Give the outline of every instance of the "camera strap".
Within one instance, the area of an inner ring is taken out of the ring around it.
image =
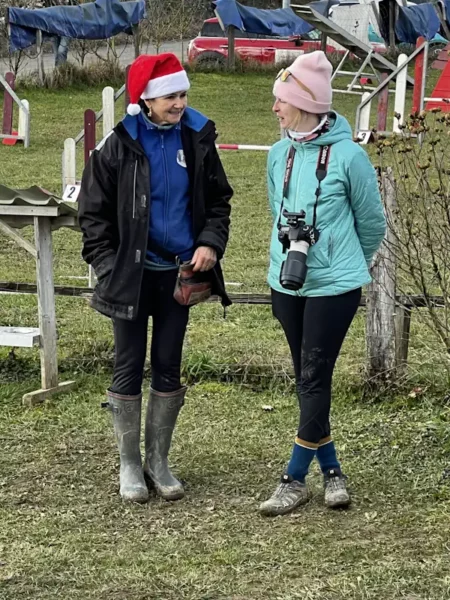
[[[317,206],[321,190],[321,184],[326,176],[328,167],[331,148],[331,144],[326,146],[321,146],[319,152],[316,170],[316,177],[318,181],[318,185],[315,192],[315,200],[313,212],[313,227],[316,227],[317,210]],[[291,145],[288,155],[283,185],[283,195],[278,222],[278,228],[281,224],[281,217],[283,210],[284,202],[287,197],[288,190],[291,177],[296,150],[294,145]]]

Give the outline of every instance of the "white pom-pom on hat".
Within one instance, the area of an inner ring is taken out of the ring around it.
[[[127,106],[127,114],[134,116],[138,115],[141,111],[141,108],[139,104],[132,104],[132,103]]]

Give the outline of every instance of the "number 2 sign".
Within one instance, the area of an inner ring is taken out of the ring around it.
[[[76,202],[78,198],[78,196],[80,192],[81,186],[78,184],[74,184],[70,185],[67,185],[64,191],[63,196],[63,200],[67,202]]]

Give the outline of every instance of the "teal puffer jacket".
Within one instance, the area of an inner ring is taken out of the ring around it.
[[[313,140],[306,142],[294,142],[286,137],[271,148],[268,158],[268,188],[271,211],[273,216],[268,283],[274,290],[294,295],[307,296],[332,296],[344,293],[365,285],[371,281],[368,268],[385,235],[386,223],[380,196],[376,173],[365,151],[352,140],[352,132],[346,119],[335,113],[330,113],[330,127],[328,132]],[[292,143],[296,150],[287,198],[284,202],[284,208],[291,212],[306,211],[306,224],[312,224],[317,183],[316,170],[320,146],[331,145],[327,174],[321,185],[321,192],[317,207],[317,217],[316,226],[320,233],[319,241],[309,249],[307,260],[308,272],[303,288],[297,292],[283,289],[279,282],[281,266],[286,257],[279,242],[277,225],[281,207],[287,156]]]

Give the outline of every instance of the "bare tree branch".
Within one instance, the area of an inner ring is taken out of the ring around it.
[[[401,295],[420,294],[424,297],[425,313],[420,309],[417,313],[442,345],[442,361],[449,369],[450,341],[450,184],[449,153],[450,115],[441,115],[438,110],[410,117],[401,135],[376,143],[381,165],[393,165],[395,179],[396,213],[388,219],[388,226],[391,233],[390,249],[397,262],[397,293]],[[444,298],[443,307],[436,306],[433,297],[438,295]],[[421,145],[408,134],[419,134],[424,137]]]

